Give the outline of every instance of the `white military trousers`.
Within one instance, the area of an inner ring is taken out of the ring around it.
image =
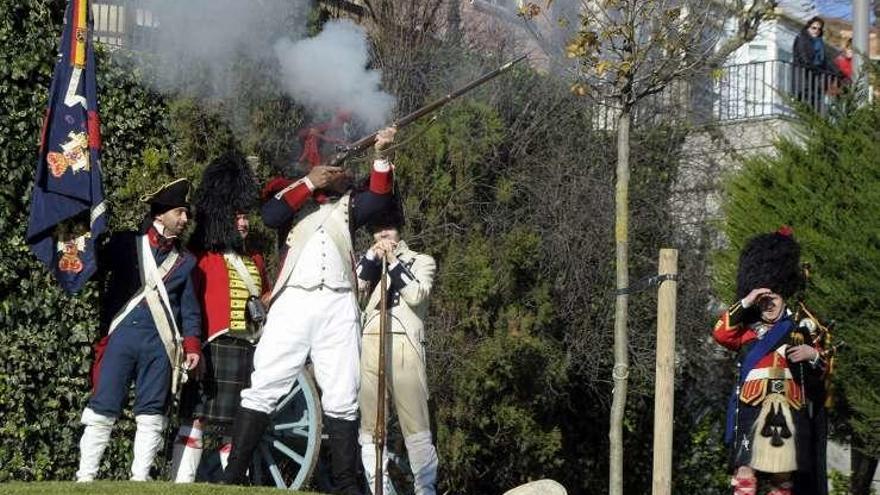
[[[302,370],[307,358],[311,356],[317,382],[322,391],[322,408],[327,416],[344,420],[357,420],[360,365],[360,330],[359,313],[353,293],[347,290],[336,291],[325,288],[304,289],[296,287],[285,287],[272,303],[262,335],[255,352],[251,386],[241,392],[241,407],[271,413],[282,397],[290,391],[295,380]]]
[[[388,338],[388,345],[386,349],[386,366],[388,393],[393,400],[403,435],[407,437],[416,434],[430,431],[430,424],[428,404],[428,392],[424,387],[422,378],[425,373],[425,364],[418,349],[413,345],[407,335],[402,333],[392,333]],[[378,401],[379,334],[370,333],[363,335],[363,352],[361,358],[361,386],[359,397],[362,415],[360,427],[362,433],[372,435],[376,425]]]

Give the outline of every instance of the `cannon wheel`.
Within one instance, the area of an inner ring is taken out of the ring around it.
[[[255,454],[251,471],[253,484],[268,485],[291,490],[301,489],[309,480],[318,460],[321,441],[322,421],[322,411],[318,390],[310,368],[305,368],[296,381],[292,389],[279,403],[275,411],[271,416],[271,422]]]

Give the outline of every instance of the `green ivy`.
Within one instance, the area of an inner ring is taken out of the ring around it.
[[[5,179],[0,189],[0,226],[5,234],[0,240],[0,288],[5,297],[0,302],[0,345],[5,357],[0,375],[0,480],[72,479],[78,460],[79,418],[89,394],[88,372],[92,359],[91,347],[98,334],[97,317],[98,290],[94,281],[74,297],[65,295],[31,254],[24,239],[38,143],[66,2],[0,0],[0,41],[5,47],[0,54],[0,104],[9,111],[0,122],[0,171]],[[282,143],[290,143],[290,127],[276,130],[277,123],[299,122],[301,111],[281,95],[260,90],[260,85],[243,79],[239,84],[251,88],[241,100],[247,132],[235,131],[233,119],[225,119],[227,103],[159,95],[145,84],[144,61],[122,50],[110,54],[99,45],[96,49],[104,186],[110,209],[111,230],[136,229],[145,209],[139,198],[162,182],[182,176],[197,182],[206,163],[226,150],[235,146],[262,159],[257,173],[264,178],[274,173],[272,166],[280,161]],[[100,476],[127,479],[133,430],[130,413],[125,413],[114,431],[114,439],[105,455]],[[270,236],[256,224],[254,237],[271,247]],[[263,80],[261,72],[248,72],[254,80]]]

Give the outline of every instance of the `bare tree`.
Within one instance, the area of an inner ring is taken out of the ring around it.
[[[477,10],[518,25],[551,60],[551,66],[573,78],[572,91],[610,109],[616,134],[615,215],[615,284],[613,389],[609,429],[610,451],[609,493],[622,495],[623,437],[622,428],[630,373],[628,323],[629,310],[630,216],[629,180],[630,176],[631,126],[640,123],[638,110],[651,98],[675,83],[697,77],[722,64],[732,52],[755,37],[759,25],[775,8],[775,0],[728,0],[713,2],[694,0],[561,0],[547,4],[524,3],[515,17],[496,3],[473,0]],[[372,33],[376,48],[376,59],[386,72],[386,79],[407,88],[396,93],[419,95],[434,84],[424,84],[444,58],[429,48],[443,33],[442,18],[458,20],[455,4],[444,10],[442,0],[406,3],[389,0],[365,1],[368,16],[375,28]],[[736,26],[733,35],[725,32],[725,20],[732,20]],[[388,77],[392,71],[400,77]]]
[[[777,2],[773,0],[707,2],[694,0],[581,0],[575,19],[557,19],[555,24],[572,32],[564,50],[566,55],[574,63],[567,69],[575,81],[572,91],[610,107],[616,115],[617,150],[615,196],[616,299],[614,325],[614,365],[612,371],[613,389],[609,431],[610,451],[609,494],[621,495],[623,488],[623,436],[622,427],[626,404],[629,369],[628,307],[629,303],[629,195],[631,131],[635,110],[648,98],[663,91],[676,81],[687,80],[723,63],[732,52],[755,37],[758,25],[773,12]],[[551,15],[535,3],[526,3],[519,14],[533,20]],[[723,22],[733,18],[738,28],[733,36],[725,36]]]

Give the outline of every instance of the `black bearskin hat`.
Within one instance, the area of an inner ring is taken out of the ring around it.
[[[230,249],[240,253],[244,252],[244,243],[235,225],[236,214],[250,212],[258,203],[258,187],[254,174],[241,153],[231,151],[217,158],[206,167],[194,198],[196,227],[192,239],[192,245],[196,250],[221,252]]]
[[[800,263],[800,246],[794,238],[791,228],[783,225],[777,232],[757,235],[748,241],[739,258],[739,266],[737,278],[737,298],[742,299],[750,292],[757,288],[767,288],[787,299],[802,289],[803,285],[802,269]]]

